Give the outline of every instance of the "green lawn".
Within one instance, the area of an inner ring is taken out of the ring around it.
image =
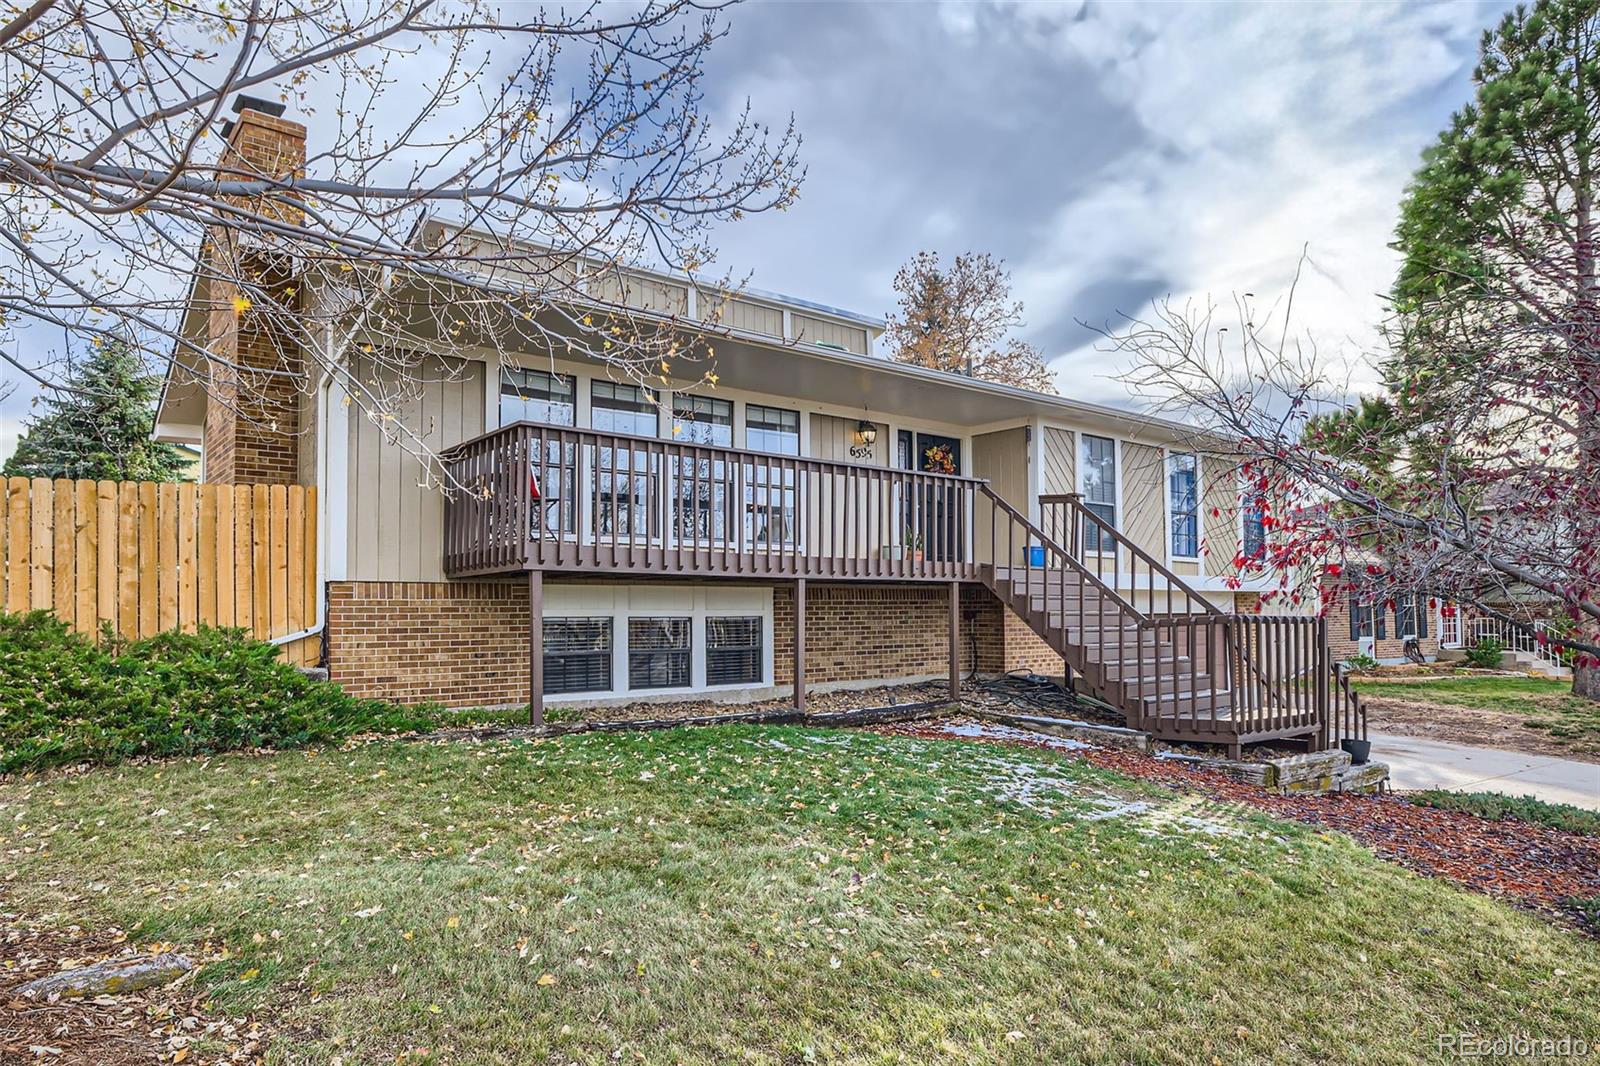
[[[38,923],[122,923],[142,939],[223,943],[231,954],[200,975],[218,1010],[251,1010],[276,1032],[276,1062],[389,1061],[411,1047],[431,1048],[433,1063],[724,1062],[781,1063],[1443,1061],[1435,1037],[1448,1031],[1600,1039],[1600,944],[1482,897],[1387,866],[1347,839],[1162,792],[1042,751],[787,728],[733,727],[472,745],[377,742],[351,750],[239,755],[0,781],[0,907]]]
[[[1374,678],[1352,678],[1352,684],[1359,692],[1373,697],[1465,707],[1476,710],[1498,711],[1517,716],[1524,724],[1547,732],[1552,736],[1587,746],[1600,745],[1600,702],[1573,696],[1570,681],[1520,676],[1461,676],[1412,680],[1386,680]]]

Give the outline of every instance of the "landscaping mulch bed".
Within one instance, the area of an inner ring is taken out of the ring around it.
[[[0,915],[0,1063],[45,1063],[84,1066],[128,1066],[158,1063],[260,1063],[263,1034],[250,1019],[215,1017],[187,975],[172,984],[135,993],[43,1002],[15,997],[11,991],[39,977],[123,955],[131,949],[127,937],[117,929],[93,932],[76,928],[44,931],[20,926],[15,915]]]
[[[1417,807],[1397,795],[1334,794],[1317,796],[1276,795],[1217,773],[1132,751],[1104,748],[1087,748],[1060,753],[1089,761],[1095,765],[1223,801],[1243,804],[1277,817],[1347,833],[1387,859],[1427,876],[1444,878],[1468,888],[1548,913],[1575,920],[1593,934],[1600,933],[1577,901],[1600,898],[1600,839],[1517,821],[1492,821],[1470,814]],[[873,727],[886,734],[992,743],[996,740],[953,735],[942,722],[891,723]],[[1000,741],[1056,749],[1043,736],[1037,742],[1011,739]]]

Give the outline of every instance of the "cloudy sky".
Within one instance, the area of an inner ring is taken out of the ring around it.
[[[1283,293],[1305,248],[1311,265],[1296,299],[1296,323],[1359,364],[1396,263],[1387,246],[1399,196],[1421,150],[1467,98],[1478,36],[1504,6],[1498,3],[1150,4],[830,3],[752,2],[730,12],[730,34],[711,55],[707,105],[729,115],[749,97],[757,114],[778,123],[792,111],[803,134],[809,175],[796,208],[729,226],[720,237],[722,268],[753,272],[752,284],[876,315],[892,309],[894,270],[917,250],[990,252],[1007,261],[1027,310],[1026,335],[1049,356],[1063,394],[1137,407],[1081,320],[1101,324],[1146,309],[1153,299]],[[31,391],[22,386],[0,405],[0,457],[9,452]]]

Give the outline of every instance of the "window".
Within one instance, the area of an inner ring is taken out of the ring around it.
[[[658,432],[658,409],[639,386],[600,380],[591,381],[591,425],[596,431],[655,437]]]
[[[761,617],[711,617],[706,620],[707,685],[759,683],[762,679],[762,638],[763,626]]]
[[[690,660],[690,618],[629,618],[629,689],[649,689],[686,687],[691,683]]]
[[[1349,595],[1350,639],[1357,640],[1367,637],[1373,637],[1379,640],[1386,639],[1386,614],[1381,603],[1368,598],[1360,589],[1351,591]]]
[[[543,626],[544,670],[545,692],[552,694],[592,692],[604,692],[612,689],[612,620],[608,618],[551,618],[545,620]]]
[[[746,446],[751,450],[789,455],[798,455],[800,451],[799,412],[754,404],[746,404]]]
[[[1172,454],[1168,460],[1168,485],[1171,513],[1171,554],[1175,557],[1195,558],[1199,555],[1198,486],[1197,456],[1190,454]]]
[[[676,479],[673,500],[673,533],[679,539],[719,542],[726,540],[729,523],[729,488],[732,465],[724,458],[714,455],[681,455],[673,464]],[[673,400],[673,439],[680,444],[732,446],[733,404],[720,398],[692,395],[674,395]]]
[[[530,369],[502,368],[500,392],[500,425],[508,425],[520,420],[565,426],[575,426],[575,382],[571,376]]]
[[[657,472],[655,459],[640,449],[599,447],[595,475],[596,480],[593,521],[596,534],[643,537],[660,523],[651,521],[649,500],[655,497],[653,490]],[[657,409],[638,386],[595,379],[591,384],[591,425],[596,431],[653,437],[657,435]]]
[[[729,401],[713,397],[677,394],[673,396],[674,440],[686,443],[732,446],[733,404]]]
[[[1397,636],[1401,637],[1414,636],[1420,639],[1426,639],[1428,635],[1428,617],[1427,602],[1424,596],[1418,592],[1397,598],[1395,609],[1395,620]]]
[[[1117,497],[1116,444],[1113,439],[1084,434],[1081,439],[1082,492],[1086,508],[1113,530],[1117,525],[1116,501]],[[1114,541],[1093,523],[1087,523],[1084,532],[1084,549],[1090,551],[1114,551]]]
[[[757,462],[747,465],[744,494],[746,538],[749,543],[763,546],[772,543],[788,545],[794,543],[794,521],[796,470],[782,465]],[[799,412],[753,404],[746,404],[746,444],[751,450],[784,455],[798,455],[800,450]]]
[[[1243,511],[1243,522],[1241,547],[1245,559],[1259,559],[1265,552],[1265,528],[1266,506],[1263,497],[1252,495],[1246,499]]]

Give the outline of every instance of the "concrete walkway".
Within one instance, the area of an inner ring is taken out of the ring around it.
[[[1443,789],[1468,792],[1498,792],[1513,796],[1531,795],[1547,802],[1570,804],[1600,810],[1600,764],[1410,737],[1372,733],[1372,759],[1391,765],[1391,786],[1397,789]]]

